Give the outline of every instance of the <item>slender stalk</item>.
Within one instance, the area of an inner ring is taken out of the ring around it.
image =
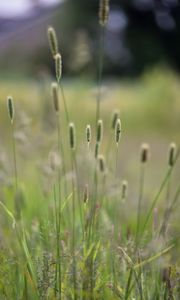
[[[79,179],[78,170],[77,163],[76,154],[74,151],[73,156],[74,166],[74,170],[76,175],[76,179],[77,193],[78,201],[79,211],[80,219],[82,230],[83,231],[84,224],[83,223],[82,209],[81,198],[79,188]]]
[[[118,146],[116,148],[116,152],[115,165],[115,179],[117,179],[118,175],[117,177],[118,173],[117,175],[118,171],[118,160],[119,148],[119,144],[115,145]]]
[[[73,267],[73,282],[74,296],[74,300],[78,299],[77,298],[76,283],[76,267],[75,250],[75,188],[74,175],[75,171],[74,162],[74,149],[72,149],[71,152],[71,166],[73,174],[72,177],[72,249]]]
[[[138,202],[137,217],[136,234],[135,241],[136,249],[137,249],[139,241],[139,237],[140,223],[141,213],[142,205],[142,201],[144,189],[145,172],[145,167],[144,163],[141,163],[140,166],[140,170],[139,187],[139,195]]]
[[[58,245],[58,272],[59,276],[58,280],[59,284],[59,299],[61,300],[62,292],[62,284],[61,259],[61,248],[60,244],[61,230],[61,194],[61,183],[60,185],[61,177],[61,173],[60,168],[59,166],[58,173],[58,187],[59,199],[58,216],[58,241],[57,239]],[[57,115],[57,131],[58,149],[59,154],[62,149],[60,132],[60,128],[59,115]]]
[[[17,166],[16,151],[16,146],[14,134],[14,123],[15,122],[11,123],[12,136],[13,152],[14,167],[15,183],[15,190],[17,193],[18,185],[18,179],[17,170]]]
[[[168,224],[166,219],[169,209],[169,204],[170,192],[171,182],[171,178],[172,174],[171,173],[167,181],[166,199],[166,203],[167,205],[165,209],[163,218],[159,233],[159,235],[161,235],[165,236],[167,225]],[[169,168],[171,168],[170,166]]]
[[[98,72],[98,89],[96,105],[96,122],[95,126],[97,126],[97,123],[100,118],[101,113],[100,108],[101,93],[102,79],[103,68],[104,52],[104,35],[105,31],[104,26],[100,26],[100,33],[99,31],[100,38],[99,55]]]
[[[97,166],[97,159],[95,159],[95,163],[94,176],[94,180],[93,178],[94,184],[94,191],[92,199],[91,209],[90,216],[91,217],[90,222],[89,228],[88,241],[88,246],[91,240],[93,241],[93,232],[94,232],[93,228],[95,220],[96,205],[97,201],[97,195],[98,183]]]
[[[59,250],[59,238],[58,229],[59,227],[58,222],[58,218],[57,214],[58,210],[57,206],[56,189],[55,185],[54,183],[53,190],[53,194],[54,202],[55,212],[54,210],[55,220],[56,236],[56,251],[57,261],[55,271],[55,289],[54,287],[55,296],[56,298],[57,291],[58,275],[58,270],[57,265],[58,267],[59,253],[60,255]]]
[[[63,144],[61,136],[61,128],[60,123],[59,116],[57,113],[57,121],[56,119],[57,125],[57,131],[58,147],[58,151],[60,155],[61,153],[62,163],[62,169],[64,177],[64,191],[66,198],[68,194],[67,188],[66,175],[66,168],[65,157]]]
[[[69,124],[70,121],[69,114],[68,110],[67,105],[66,99],[63,86],[60,80],[59,83],[59,84],[61,92],[63,103],[65,111],[67,124]]]

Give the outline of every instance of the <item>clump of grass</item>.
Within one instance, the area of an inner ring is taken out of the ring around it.
[[[87,134],[83,139],[83,144],[88,145],[88,149],[82,153],[79,150],[79,137],[76,142],[75,124],[69,121],[69,117],[61,84],[62,70],[61,56],[59,52],[56,34],[54,28],[48,28],[48,36],[56,72],[56,82],[52,83],[51,88],[57,135],[54,141],[56,151],[50,151],[46,177],[54,183],[49,186],[49,194],[45,200],[38,191],[37,182],[31,193],[31,183],[27,182],[27,195],[29,199],[21,226],[17,226],[18,214],[14,215],[11,211],[11,204],[9,200],[9,189],[4,188],[3,195],[6,202],[0,201],[0,206],[8,217],[2,218],[2,240],[7,248],[7,257],[13,260],[11,271],[8,270],[8,290],[4,279],[1,279],[6,264],[1,262],[1,246],[0,249],[0,299],[75,299],[81,300],[110,299],[178,299],[179,288],[177,282],[178,272],[168,257],[175,249],[176,238],[171,233],[167,232],[167,224],[174,208],[176,207],[180,194],[179,184],[174,192],[170,190],[171,176],[176,164],[180,151],[174,143],[170,144],[167,165],[167,172],[158,191],[147,209],[143,211],[146,166],[149,160],[149,147],[146,143],[141,146],[139,161],[140,165],[139,187],[137,211],[134,212],[134,201],[135,195],[128,194],[129,179],[123,181],[117,171],[121,166],[118,153],[121,143],[121,122],[118,111],[114,112],[112,122],[109,129],[113,144],[109,148],[113,155],[116,146],[116,155],[108,162],[108,155],[103,155],[105,135],[103,126],[104,122],[103,114],[96,108],[96,134],[94,140],[91,135],[91,126],[87,125],[82,131]],[[101,0],[100,5],[100,25],[103,29],[107,23],[109,7],[109,1]],[[93,149],[92,167],[86,167],[85,172],[80,174],[80,183],[78,178],[79,172],[79,161],[86,163],[88,150],[89,158]],[[162,219],[159,211],[158,203],[162,192],[167,187],[166,203]],[[12,128],[14,131],[14,110],[12,97],[8,97],[8,112]],[[60,88],[64,104],[67,124],[66,128],[61,121],[63,116],[59,93]],[[14,145],[14,155],[15,177],[17,182],[16,153]],[[111,191],[115,181],[118,186],[116,197]],[[137,212],[137,219],[134,225],[133,218]],[[66,145],[66,134],[68,130],[68,145]],[[17,242],[13,237],[16,229]],[[158,237],[163,236],[163,243]],[[68,160],[63,154],[67,152]],[[152,235],[152,225],[154,225],[154,231]],[[18,259],[14,264],[14,257]],[[13,131],[12,138],[15,143]],[[35,209],[31,208],[36,203]],[[13,226],[9,226],[11,220]],[[114,163],[116,166],[114,174]],[[122,167],[121,174],[124,172]]]

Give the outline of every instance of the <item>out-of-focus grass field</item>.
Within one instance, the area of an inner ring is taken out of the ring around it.
[[[167,169],[169,144],[174,141],[178,146],[180,142],[179,130],[180,126],[180,80],[177,75],[166,69],[156,69],[146,73],[140,78],[136,80],[122,80],[106,79],[102,88],[101,117],[104,123],[104,135],[100,153],[105,153],[110,149],[107,161],[107,169],[111,174],[106,184],[105,190],[107,199],[116,199],[121,180],[126,179],[129,185],[128,201],[122,205],[120,217],[124,234],[128,230],[133,232],[136,220],[137,198],[139,187],[139,174],[140,146],[143,141],[150,145],[150,159],[147,164],[143,203],[143,209],[145,213],[161,183]],[[48,166],[49,151],[57,151],[57,133],[50,87],[52,78],[42,77],[39,81],[24,79],[0,79],[0,178],[1,184],[0,193],[2,202],[6,204],[10,211],[14,211],[13,194],[14,170],[12,148],[11,129],[6,100],[8,95],[13,95],[15,110],[15,133],[17,156],[17,162],[18,182],[23,192],[23,217],[25,225],[31,229],[33,243],[30,248],[36,247],[36,241],[40,238],[38,232],[41,219],[44,228],[40,228],[48,239],[50,224],[44,220],[53,209],[51,198],[53,183],[53,177]],[[96,136],[95,131],[96,86],[92,80],[84,79],[67,79],[62,82],[66,96],[70,119],[76,125],[77,143],[77,156],[80,194],[82,197],[87,178],[87,173],[93,171],[92,161]],[[118,170],[115,181],[113,175],[115,167],[116,146],[114,140],[114,132],[111,128],[111,121],[113,109],[119,109],[122,125],[122,134],[118,158]],[[61,124],[63,129],[62,137],[65,148],[65,159],[67,163],[67,185],[71,185],[71,171],[69,155],[68,134],[68,126],[65,119],[64,109],[60,95]],[[0,245],[5,249],[13,245],[12,235],[6,225],[11,223],[1,209],[0,214],[2,221],[0,232]],[[177,238],[179,230],[179,207],[177,206],[170,221],[172,238]],[[179,183],[180,174],[178,161],[172,177],[171,191],[173,195]],[[93,141],[90,146],[90,152],[88,155],[85,134],[86,124],[91,124]],[[165,192],[163,192],[158,203],[158,220],[163,216],[165,204]],[[173,251],[173,260],[178,261],[178,245]],[[149,249],[149,256],[151,251],[158,250],[158,245],[152,245]],[[109,215],[114,216],[109,203],[108,204]],[[107,220],[107,229],[111,219],[104,215]],[[31,240],[30,232],[26,239]],[[36,253],[41,253],[39,247]]]
[[[129,198],[135,202],[134,209],[137,205],[133,195],[138,191],[139,161],[140,145],[144,142],[150,144],[150,162],[148,163],[147,182],[145,193],[148,199],[152,198],[160,184],[167,166],[169,144],[174,141],[179,146],[180,138],[179,134],[180,122],[180,108],[179,77],[167,69],[157,69],[146,73],[140,78],[136,80],[123,80],[119,81],[111,79],[105,80],[102,88],[101,117],[104,122],[104,136],[101,152],[105,154],[110,144],[109,167],[112,172],[114,165],[110,162],[115,160],[115,154],[114,133],[111,129],[111,120],[114,109],[119,109],[122,125],[122,136],[120,145],[118,169],[119,180],[127,179],[129,183]],[[32,200],[33,194],[39,193],[39,199],[44,199],[43,191],[48,193],[48,186],[46,186],[46,164],[48,164],[48,156],[50,151],[57,150],[56,139],[57,135],[51,92],[51,83],[53,79],[49,77],[43,76],[40,80],[14,79],[0,79],[0,104],[1,110],[0,114],[1,162],[1,180],[6,185],[12,183],[8,176],[13,177],[13,163],[11,133],[6,100],[8,95],[12,95],[14,99],[15,111],[15,134],[17,146],[17,160],[18,176],[22,186],[26,188],[26,195],[32,209],[31,213],[34,217],[39,211],[40,202]],[[92,136],[94,143],[96,138],[95,125],[96,96],[97,92],[96,86],[92,80],[84,79],[70,79],[63,82],[64,89],[71,121],[76,124],[77,144],[81,177],[82,191],[85,183],[83,178],[88,164],[86,154],[85,128],[88,123],[92,126]],[[66,149],[65,157],[69,161],[68,130],[62,100],[60,95],[61,120],[63,128],[63,139]],[[174,176],[175,186],[179,181],[180,173],[177,167]],[[92,157],[94,152],[94,144],[91,148]]]
[[[139,146],[143,141],[151,144],[151,163],[165,163],[167,158],[167,150],[169,143],[173,141],[179,145],[180,111],[179,76],[166,69],[156,69],[146,73],[140,79],[134,80],[125,80],[119,81],[111,79],[104,81],[104,86],[102,90],[101,112],[104,123],[104,135],[109,136],[112,113],[115,109],[119,109],[122,122],[122,132],[121,149],[120,154],[123,160],[128,156],[126,167],[127,170],[130,163],[133,165],[138,157]],[[27,151],[26,155],[30,154],[30,157],[35,154],[36,149],[40,149],[42,143],[46,143],[45,150],[48,151],[52,144],[55,133],[55,125],[53,107],[50,89],[52,78],[42,77],[39,81],[22,79],[14,80],[0,80],[1,118],[0,122],[1,142],[2,149],[9,145],[9,122],[7,111],[6,99],[8,95],[12,95],[15,101],[16,127],[17,140],[19,140],[19,147],[32,147],[34,151]],[[78,144],[80,148],[83,141],[85,143],[85,128],[88,123],[93,127],[95,123],[96,95],[96,87],[93,81],[84,79],[70,79],[63,82],[65,94],[71,121],[75,122],[77,128]],[[65,117],[63,105],[60,102],[61,118],[65,126]],[[104,139],[104,145],[110,140]]]

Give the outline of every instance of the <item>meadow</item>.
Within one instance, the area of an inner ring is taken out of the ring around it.
[[[39,81],[28,79],[0,79],[1,112],[0,125],[0,183],[0,299],[105,299],[109,300],[124,299],[180,299],[179,243],[179,198],[180,194],[179,175],[179,141],[180,111],[179,80],[178,75],[164,67],[148,71],[138,80],[120,80],[101,77],[98,84],[87,78],[71,79],[64,79],[61,66],[61,57],[58,52],[52,36],[50,36],[50,44],[55,64],[55,78],[42,74]],[[55,34],[51,27],[50,35]]]

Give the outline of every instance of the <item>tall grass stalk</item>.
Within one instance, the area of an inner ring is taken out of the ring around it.
[[[169,177],[167,182],[166,199],[166,205],[162,222],[159,233],[159,235],[161,235],[165,237],[166,231],[168,225],[167,218],[170,207],[170,203],[169,202],[170,198],[170,194],[171,182],[172,172]],[[172,142],[169,148],[168,166],[169,170],[170,169],[173,167],[174,163],[174,161],[176,153],[176,145],[173,143]]]
[[[146,164],[148,160],[149,156],[149,146],[146,144],[142,144],[141,149],[141,151],[140,156],[141,154],[140,161],[140,169],[139,186],[139,195],[138,200],[137,217],[135,243],[135,248],[137,251],[137,248],[139,244],[139,236],[140,226],[142,204],[143,195],[144,191],[145,173]]]
[[[104,51],[104,37],[105,31],[104,26],[102,27],[101,25],[99,33],[100,38],[99,55],[98,72],[98,89],[97,93],[96,108],[96,125],[97,127],[97,123],[101,116],[101,110],[100,105],[101,97],[102,79],[103,69]]]
[[[109,0],[99,0],[99,56],[98,61],[99,59],[98,66],[98,89],[96,107],[96,122],[95,126],[97,127],[97,123],[100,118],[101,114],[100,107],[101,95],[102,77],[103,71],[104,53],[104,47],[105,31],[105,27],[107,23],[108,19],[109,9]]]
[[[75,222],[76,224],[75,215],[75,183],[74,178],[75,174],[73,152],[71,155],[71,165],[73,174],[72,177],[72,227],[72,249],[73,267],[73,280],[74,296],[74,300],[78,299],[77,298],[77,287],[76,270],[76,266],[75,249]]]
[[[76,139],[75,132],[75,128],[73,123],[70,123],[69,126],[69,139],[71,155],[71,161],[72,179],[72,257],[73,265],[72,269],[73,275],[73,294],[74,300],[78,299],[77,298],[77,285],[76,270],[76,266],[75,247],[75,221],[76,223],[75,216],[75,208],[76,210],[75,201],[75,181],[74,177],[75,175],[74,156],[76,154],[74,154],[76,146]]]
[[[8,96],[7,99],[7,104],[8,112],[11,124],[11,135],[12,139],[13,153],[14,169],[15,185],[15,190],[17,193],[18,186],[18,182],[17,167],[16,150],[15,134],[14,123],[14,114],[15,116],[14,109],[14,105],[13,98],[10,96]]]
[[[59,287],[58,284],[60,278],[58,278],[58,271],[59,273],[58,267],[60,262],[60,258],[59,243],[60,242],[59,235],[59,226],[58,221],[59,223],[58,216],[58,210],[57,203],[56,190],[56,186],[54,183],[53,188],[54,207],[55,225],[56,233],[56,259],[55,274],[55,282],[54,293],[56,298],[57,291]],[[61,286],[59,290],[60,294],[60,298],[61,296]]]
[[[59,82],[60,89],[62,97],[64,107],[65,111],[67,125],[68,123],[69,125],[70,119],[68,110],[67,103],[65,95],[64,90],[62,83],[63,82]]]
[[[54,192],[54,196],[56,219],[56,223],[57,243],[57,265],[58,267],[56,272],[58,272],[58,277],[56,273],[56,279],[58,279],[59,297],[61,300],[61,285],[62,281],[61,268],[61,251],[60,247],[61,227],[61,200],[62,196],[61,189],[61,174],[60,165],[58,168],[58,176],[57,180],[58,190],[58,197],[59,201],[57,209],[55,190]],[[56,84],[52,84],[52,93],[54,105],[54,109],[56,114],[57,137],[58,153],[59,156],[61,153],[62,159],[64,159],[63,153],[63,146],[61,140],[61,132],[60,127],[59,112],[60,114],[59,107],[58,90]],[[64,177],[66,174],[65,165],[65,161],[63,161],[64,171]]]

